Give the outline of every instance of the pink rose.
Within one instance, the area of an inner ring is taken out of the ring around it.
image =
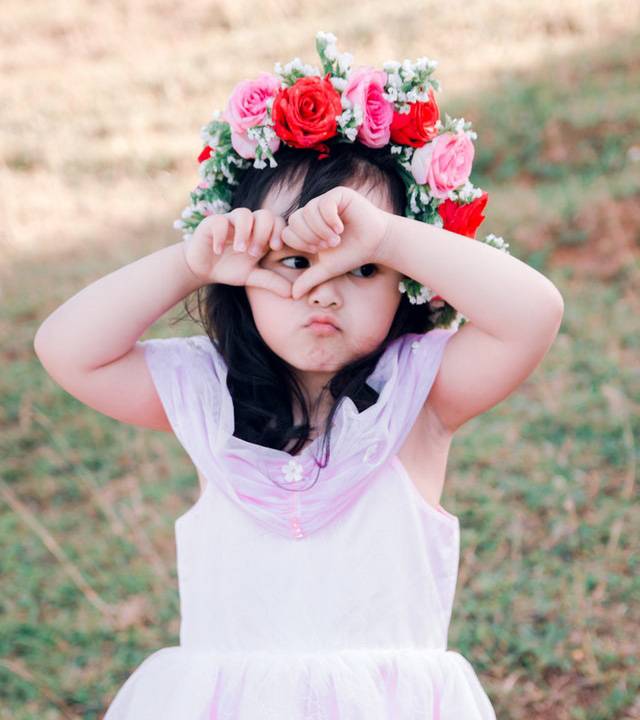
[[[258,141],[248,138],[247,133],[248,128],[266,124],[268,110],[266,104],[268,99],[275,96],[281,88],[281,81],[276,76],[263,72],[254,80],[243,80],[234,87],[222,117],[231,126],[232,144],[237,153],[245,158],[254,158]],[[269,146],[272,152],[276,152],[280,143],[279,138],[275,137],[269,141]]]
[[[363,122],[359,127],[357,136],[362,144],[376,148],[385,146],[389,142],[391,121],[393,120],[394,104],[383,97],[384,87],[387,81],[387,72],[368,67],[364,67],[353,71],[342,94],[354,105],[358,105],[362,109],[363,115]]]
[[[455,134],[448,132],[437,136],[434,140],[415,150],[411,162],[411,170],[414,178],[418,184],[428,183],[432,194],[437,198],[444,199],[448,197],[448,192],[462,185],[468,180],[471,170],[474,154],[474,145],[466,133],[462,132]]]

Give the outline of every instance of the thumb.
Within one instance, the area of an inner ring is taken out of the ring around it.
[[[289,280],[274,272],[263,268],[255,267],[249,275],[245,284],[266,289],[287,299],[291,297],[291,290],[292,286]]]
[[[305,295],[310,289],[332,277],[327,268],[320,263],[309,268],[298,277],[293,284],[291,290],[291,297],[296,300]]]

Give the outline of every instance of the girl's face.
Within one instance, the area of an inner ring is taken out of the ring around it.
[[[306,295],[298,299],[284,298],[266,289],[249,286],[245,288],[256,326],[266,344],[278,355],[297,371],[296,375],[312,400],[318,397],[322,388],[342,366],[375,349],[387,335],[401,299],[398,285],[403,276],[400,272],[381,264],[369,264],[332,278],[310,289]],[[320,260],[317,254],[300,251],[285,245],[282,249],[268,252],[257,264],[280,274],[292,283],[303,271]],[[301,188],[283,186],[270,190],[261,206],[282,217]],[[393,212],[393,208],[385,193],[378,187],[367,192],[351,185],[384,211]],[[312,314],[328,315],[335,321],[339,329],[333,333],[307,326]]]

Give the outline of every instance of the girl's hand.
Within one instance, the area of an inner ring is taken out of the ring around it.
[[[291,282],[281,275],[256,265],[269,250],[279,250],[282,246],[281,233],[285,226],[284,218],[274,215],[269,209],[250,210],[241,206],[226,214],[213,214],[201,221],[190,238],[185,241],[184,253],[186,261],[192,272],[205,284],[214,283],[260,287],[271,291],[285,298],[290,298]]]
[[[319,254],[320,262],[306,270],[293,283],[291,295],[293,299],[298,299],[319,283],[357,268],[364,264],[379,261],[379,257],[392,215],[376,206],[357,190],[344,186],[339,186],[313,199],[290,215],[287,226],[282,232],[282,240],[288,246],[305,251]]]

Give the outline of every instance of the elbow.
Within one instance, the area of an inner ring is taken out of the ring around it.
[[[550,334],[552,340],[556,337],[560,329],[564,313],[564,300],[562,295],[555,285],[551,284],[548,296],[540,305],[543,309],[541,324],[544,334]]]
[[[539,301],[538,306],[543,309],[545,315],[549,318],[556,320],[560,322],[564,313],[564,299],[558,288],[552,282],[545,278],[546,284],[545,292],[541,293],[542,297]]]
[[[34,336],[33,341],[33,345],[34,351],[37,357],[42,361],[42,358],[45,351],[46,343],[46,332],[43,331],[44,325],[40,325]]]

